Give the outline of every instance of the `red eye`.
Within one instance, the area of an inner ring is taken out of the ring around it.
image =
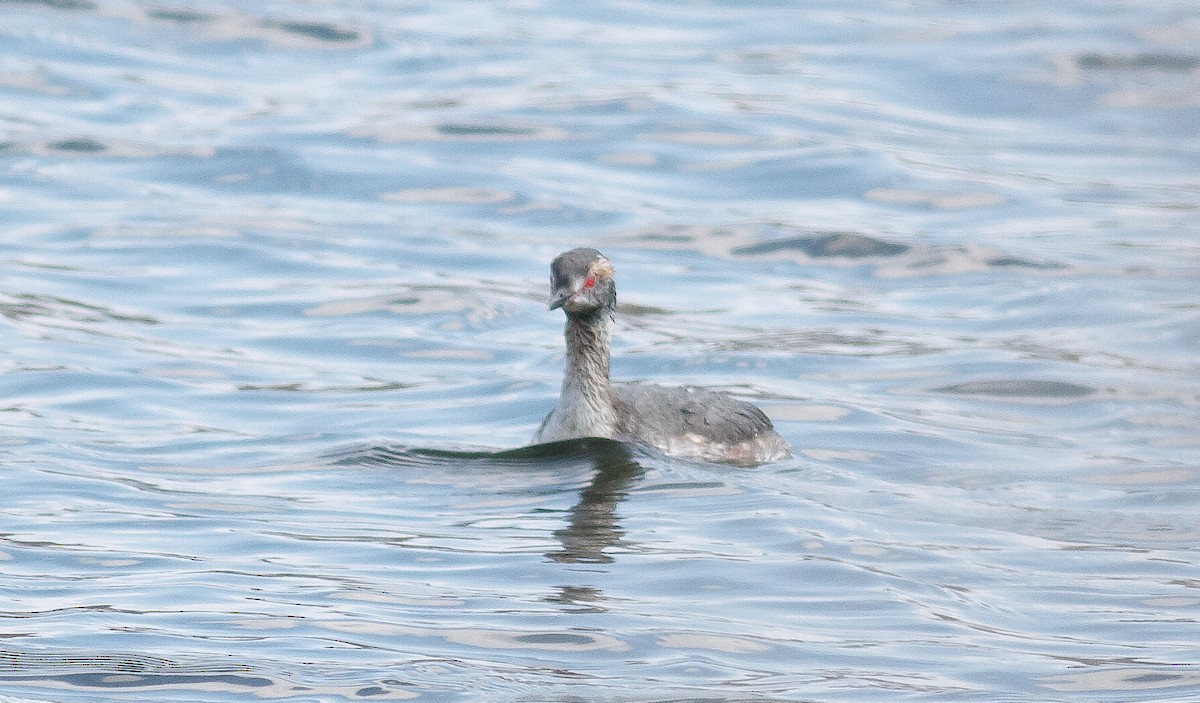
[[[588,276],[584,283],[584,288],[589,289],[594,287],[596,283],[596,280],[594,276]]]

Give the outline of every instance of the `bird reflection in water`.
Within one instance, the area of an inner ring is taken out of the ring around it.
[[[611,563],[614,558],[604,553],[604,549],[618,545],[624,533],[621,529],[616,514],[616,507],[626,497],[630,483],[642,473],[642,467],[636,463],[628,446],[614,441],[588,439],[543,445],[552,447],[559,444],[578,445],[586,443],[590,449],[589,453],[596,469],[590,484],[581,491],[579,501],[570,509],[567,526],[553,532],[563,548],[546,554],[551,560],[569,563]]]
[[[512,471],[549,471],[578,467],[586,461],[595,469],[590,482],[580,492],[579,499],[568,511],[567,525],[553,533],[562,547],[545,554],[548,559],[562,563],[611,563],[614,559],[604,551],[618,545],[624,533],[620,527],[616,512],[617,506],[626,496],[630,485],[644,470],[635,460],[632,446],[599,437],[559,441],[498,452],[479,452],[391,447],[374,447],[352,451],[334,457],[338,465],[345,465],[431,468],[435,464],[440,472],[471,467]]]

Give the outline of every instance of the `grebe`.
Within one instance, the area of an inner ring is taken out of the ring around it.
[[[790,457],[788,443],[776,432],[767,416],[756,406],[721,393],[693,387],[667,387],[639,384],[611,384],[609,378],[612,318],[617,300],[613,266],[605,256],[593,248],[577,248],[558,255],[551,264],[551,309],[563,308],[565,314],[566,366],[558,406],[548,414],[534,437],[535,444],[584,437],[600,437],[649,445],[671,455],[739,465],[754,465]]]

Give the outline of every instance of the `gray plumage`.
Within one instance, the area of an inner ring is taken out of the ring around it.
[[[546,417],[533,440],[538,443],[583,437],[602,437],[645,444],[674,455],[749,466],[788,457],[791,453],[785,440],[775,432],[768,417],[756,406],[721,393],[693,387],[664,387],[637,383],[611,385],[609,379],[612,315],[617,300],[613,270],[607,258],[595,249],[579,248],[560,254],[551,264],[551,309],[562,307],[568,316],[564,333],[567,348],[566,367],[558,406]]]

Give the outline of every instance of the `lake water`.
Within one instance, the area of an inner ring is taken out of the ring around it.
[[[510,2],[7,0],[0,2],[0,441],[0,701],[712,701],[1200,701],[1200,11],[1193,1],[931,2]],[[561,313],[546,311],[548,263],[560,250],[595,245],[615,263],[620,293],[613,376],[726,390],[761,405],[795,449],[794,459],[751,469],[681,461],[598,440],[520,450],[556,399],[562,364]]]

